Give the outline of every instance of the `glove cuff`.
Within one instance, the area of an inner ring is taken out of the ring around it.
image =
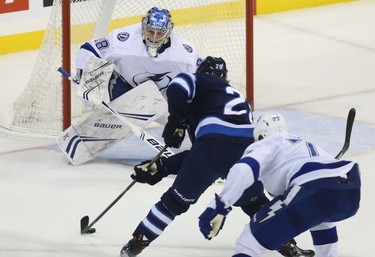
[[[168,122],[169,122],[174,125],[175,128],[186,129],[187,127],[187,125],[183,122],[180,121],[175,117],[171,115],[169,115],[168,118]]]

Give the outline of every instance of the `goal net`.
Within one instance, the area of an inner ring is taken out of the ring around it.
[[[196,44],[201,57],[209,55],[222,57],[227,61],[229,79],[232,85],[246,95],[246,88],[249,83],[246,79],[247,71],[253,68],[246,64],[246,49],[250,39],[246,37],[246,4],[253,1],[195,0],[184,1],[160,0],[150,1],[132,0],[70,0],[70,48],[71,55],[63,58],[70,58],[72,74],[75,72],[75,55],[81,44],[93,38],[105,37],[112,29],[142,22],[142,18],[152,6],[169,9],[175,26],[174,32],[188,39]],[[66,0],[55,0],[44,38],[29,80],[24,90],[10,107],[0,117],[0,126],[11,132],[21,132],[31,135],[56,135],[63,131],[63,114],[65,109],[69,108],[72,118],[79,118],[82,113],[82,102],[74,95],[74,89],[69,96],[63,94],[62,85],[63,78],[56,70],[62,66],[63,55],[62,20],[64,10],[62,2]],[[63,105],[63,98],[71,98],[71,106]]]

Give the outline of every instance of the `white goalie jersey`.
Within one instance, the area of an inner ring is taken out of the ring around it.
[[[175,76],[181,72],[195,72],[199,58],[195,45],[189,41],[173,33],[170,35],[170,45],[163,50],[155,59],[148,56],[142,37],[141,24],[134,25],[114,30],[107,37],[90,41],[83,45],[77,54],[76,65],[78,69],[84,69],[88,59],[92,56],[98,57],[115,64],[115,70],[127,84],[134,88],[136,86],[148,80],[152,80],[156,84],[160,91],[164,96],[168,84]]]

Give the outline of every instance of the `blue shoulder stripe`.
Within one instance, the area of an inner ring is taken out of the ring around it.
[[[350,161],[338,161],[340,162],[328,163],[323,163],[313,162],[309,162],[303,165],[298,172],[297,172],[290,178],[289,183],[290,183],[296,178],[307,173],[324,169],[336,169],[351,163]]]
[[[88,51],[93,53],[97,58],[101,58],[94,48],[93,49],[92,45],[86,42],[85,44],[84,44],[79,48],[84,49]]]
[[[169,86],[174,85],[178,86],[186,91],[188,96],[187,97],[187,102],[191,102],[194,98],[195,97],[196,87],[195,76],[192,74],[185,73],[181,73],[173,79],[170,84],[171,85]]]
[[[241,158],[237,163],[243,163],[249,165],[252,170],[254,176],[254,180],[257,181],[259,178],[260,169],[260,165],[259,165],[258,161],[253,158],[249,157],[243,157],[245,158]]]

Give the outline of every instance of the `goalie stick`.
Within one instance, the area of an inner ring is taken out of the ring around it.
[[[148,133],[143,129],[134,124],[126,118],[122,116],[115,110],[105,102],[100,99],[96,98],[92,98],[89,100],[96,104],[100,104],[103,106],[129,127],[135,135],[145,142],[150,146],[156,151],[159,152],[164,146],[158,140]],[[77,85],[78,81],[73,78],[70,74],[61,67],[58,70],[62,75]],[[163,152],[163,156],[168,157],[174,154],[174,153],[167,149]],[[89,98],[88,94],[83,95],[83,99],[88,100]]]
[[[137,180],[133,180],[125,190],[103,211],[94,221],[89,224],[89,216],[85,216],[81,218],[80,223],[81,234],[92,234],[96,232],[96,229],[91,227],[105,214],[105,213],[115,205],[130,188],[133,187]],[[146,168],[147,171],[161,156],[167,150],[167,146],[164,146],[161,150],[148,165]]]
[[[356,109],[355,108],[351,108],[349,111],[347,119],[346,128],[344,145],[343,146],[339,153],[337,154],[335,158],[338,159],[340,159],[345,153],[348,150],[350,143],[351,134],[354,121],[356,113]]]

